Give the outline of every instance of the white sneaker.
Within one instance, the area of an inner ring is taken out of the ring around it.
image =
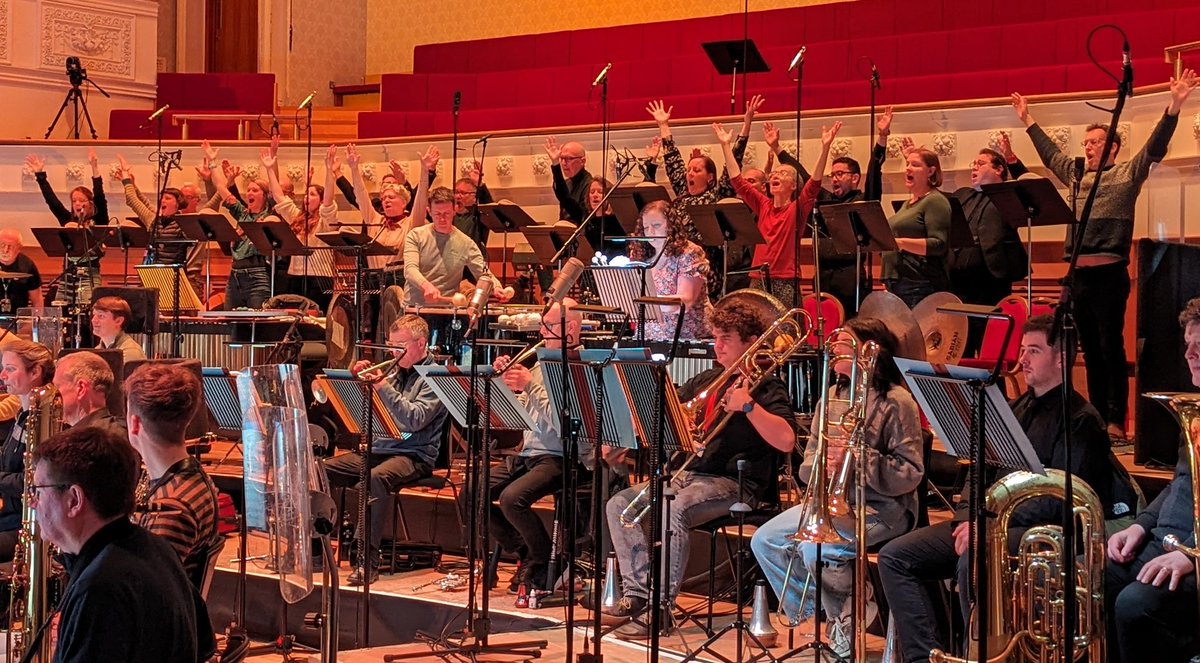
[[[830,641],[830,646],[834,654],[847,662],[852,654],[853,620],[847,615],[838,619],[830,621],[827,631]]]

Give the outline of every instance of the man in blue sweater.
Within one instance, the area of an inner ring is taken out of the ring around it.
[[[1171,534],[1186,546],[1197,546],[1193,517],[1193,485],[1188,448],[1180,449],[1174,478],[1150,505],[1139,514],[1134,524],[1110,537],[1107,543],[1109,561],[1106,571],[1106,613],[1108,617],[1108,662],[1114,663],[1186,661],[1197,652],[1197,590],[1195,561],[1181,551],[1166,552],[1163,539]],[[1190,301],[1179,317],[1185,332],[1185,356],[1193,384],[1200,388],[1200,297]],[[1190,441],[1195,443],[1200,420],[1192,420]]]

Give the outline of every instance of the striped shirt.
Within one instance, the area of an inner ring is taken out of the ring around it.
[[[217,491],[212,481],[193,457],[176,462],[160,479],[150,479],[144,475],[139,490],[133,518],[134,522],[166,540],[180,557],[189,578],[196,579],[201,577],[208,549],[220,536],[217,527]]]

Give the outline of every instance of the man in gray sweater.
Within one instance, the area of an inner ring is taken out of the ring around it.
[[[1069,260],[1074,244],[1078,244],[1079,256],[1071,293],[1086,367],[1089,399],[1107,422],[1109,436],[1117,443],[1124,443],[1128,393],[1127,364],[1123,331],[1127,301],[1130,293],[1128,265],[1133,233],[1134,205],[1152,164],[1162,160],[1177,124],[1181,107],[1200,80],[1190,68],[1170,81],[1170,104],[1143,147],[1128,161],[1118,165],[1115,161],[1122,148],[1120,136],[1115,136],[1114,147],[1104,165],[1100,161],[1109,127],[1103,124],[1088,125],[1083,143],[1085,168],[1082,174],[1073,172],[1072,159],[1061,151],[1030,115],[1026,99],[1016,92],[1012,96],[1012,104],[1019,118],[1025,125],[1043,163],[1070,190],[1076,212],[1081,214],[1087,195],[1097,177],[1101,179],[1086,231],[1077,241],[1073,227],[1068,227],[1064,259]]]
[[[1109,663],[1141,661],[1186,661],[1197,652],[1197,590],[1195,561],[1180,551],[1165,552],[1164,537],[1174,535],[1184,546],[1197,546],[1193,517],[1193,485],[1188,448],[1180,449],[1174,478],[1150,505],[1139,514],[1134,524],[1110,537],[1107,543],[1106,604]],[[1200,297],[1190,301],[1179,317],[1184,330],[1185,356],[1193,384],[1200,388]],[[1194,419],[1190,424],[1194,432],[1200,421]]]

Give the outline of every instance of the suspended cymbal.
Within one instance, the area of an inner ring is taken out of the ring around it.
[[[951,304],[962,304],[961,300],[951,293],[943,291],[931,294],[917,304],[913,310],[913,314],[921,328],[928,361],[932,363],[947,364],[957,364],[962,357],[967,338],[968,328],[967,316],[938,313],[937,308]]]
[[[0,279],[6,279],[17,280],[29,278],[32,275],[28,273],[12,272],[4,271],[0,270]]]
[[[885,291],[875,291],[864,298],[859,308],[858,317],[879,319],[898,339],[898,357],[924,361],[926,357],[925,347],[920,326],[912,312],[900,298]]]

